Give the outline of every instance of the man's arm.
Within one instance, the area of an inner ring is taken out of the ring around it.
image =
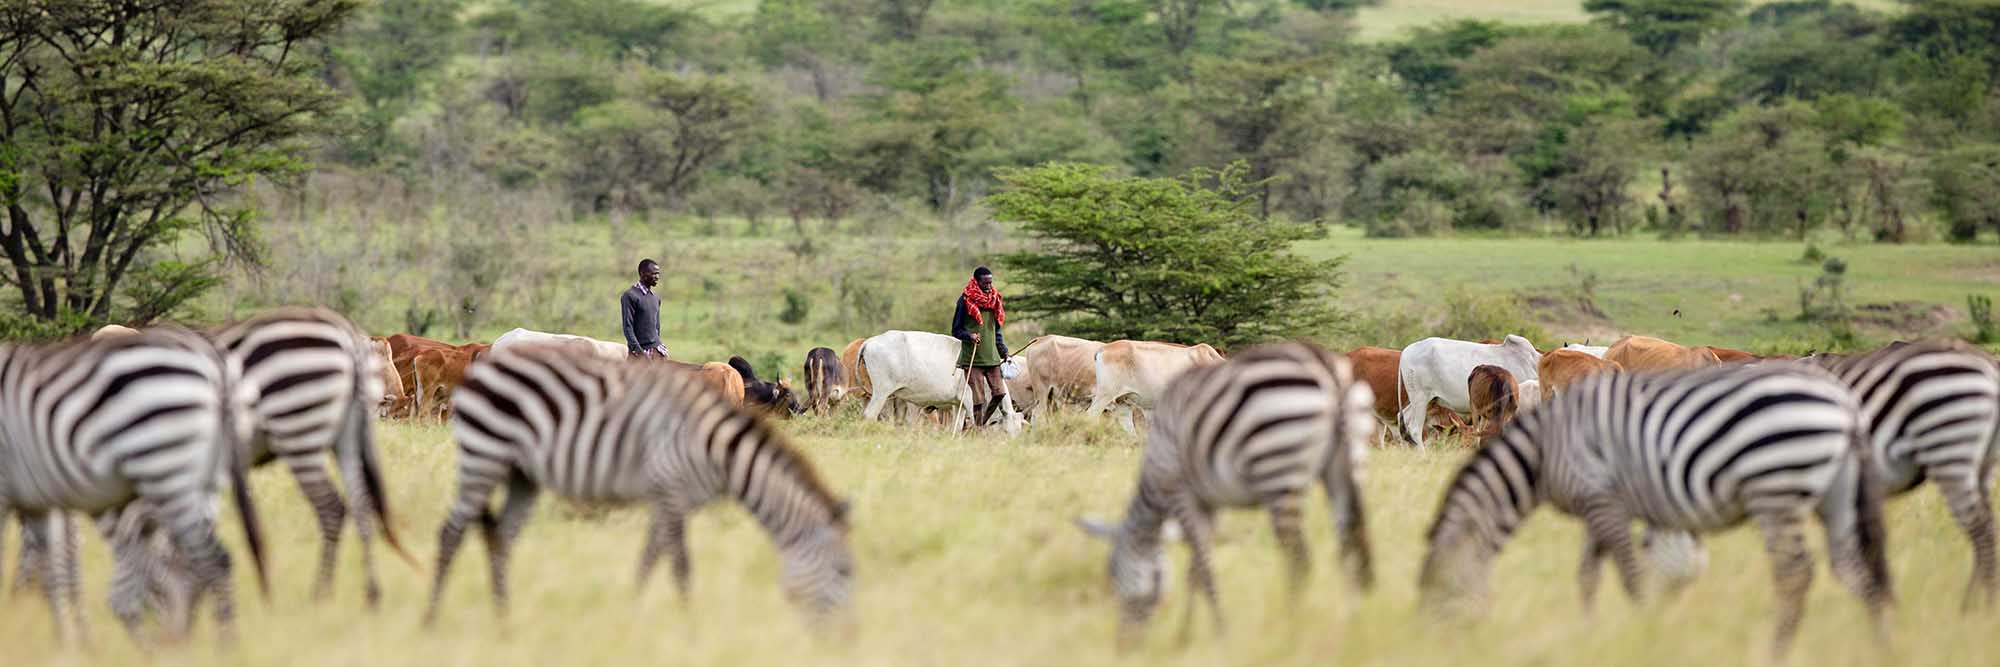
[[[632,298],[629,292],[621,294],[620,305],[623,333],[627,343],[629,353],[636,354],[641,352],[640,346],[634,326],[634,316],[637,305]]]
[[[997,350],[1002,360],[1010,358],[1009,349],[1004,339],[1001,325],[996,321],[994,328],[994,333]]]

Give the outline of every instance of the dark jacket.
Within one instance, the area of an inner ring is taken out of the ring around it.
[[[954,312],[951,328],[951,335],[965,343],[969,350],[972,343],[972,333],[978,330],[980,324],[974,321],[968,311],[965,299],[962,294],[955,302]],[[993,329],[993,340],[1000,358],[1003,360],[1011,356],[1003,335],[1000,324],[990,311],[981,316],[990,323]]]
[[[636,284],[627,289],[621,296],[621,317],[624,334],[629,352],[637,353],[661,346],[660,333],[660,299],[656,291],[648,295]]]

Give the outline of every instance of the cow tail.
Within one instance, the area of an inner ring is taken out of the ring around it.
[[[1399,356],[1396,374],[1396,406],[1395,419],[1397,430],[1401,432],[1406,442],[1415,443],[1415,438],[1408,432],[1402,412],[1406,409],[1405,401],[1406,395],[1404,391],[1403,378],[1401,372],[1401,360]]]

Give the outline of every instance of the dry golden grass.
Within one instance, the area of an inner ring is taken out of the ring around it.
[[[345,551],[335,599],[316,605],[308,600],[315,541],[311,515],[282,470],[264,468],[253,477],[272,547],[276,589],[269,605],[243,594],[240,645],[218,652],[206,618],[191,644],[143,653],[125,640],[103,603],[108,564],[101,540],[86,541],[86,602],[95,649],[63,650],[52,642],[48,614],[39,596],[10,594],[0,604],[0,641],[7,665],[163,664],[410,665],[684,664],[1029,665],[1120,663],[1111,648],[1115,607],[1102,579],[1107,549],[1069,525],[1072,514],[1113,514],[1131,491],[1138,452],[1132,437],[1068,416],[1016,441],[984,435],[953,439],[940,432],[842,420],[786,423],[835,486],[854,501],[860,636],[849,646],[814,642],[777,590],[775,553],[752,521],[734,506],[713,506],[691,523],[695,592],[683,603],[660,569],[650,587],[635,591],[632,578],[646,517],[638,508],[588,516],[558,501],[542,503],[514,554],[512,616],[496,622],[485,579],[483,545],[471,538],[450,577],[441,624],[429,633],[419,627],[428,576],[384,556],[385,605],[373,615],[362,610],[354,548]],[[1381,581],[1371,596],[1356,596],[1335,573],[1327,509],[1316,501],[1307,515],[1316,571],[1300,608],[1282,605],[1280,562],[1261,514],[1230,513],[1222,521],[1216,562],[1231,630],[1219,639],[1204,622],[1186,648],[1175,642],[1186,587],[1177,575],[1142,653],[1124,664],[1615,665],[1766,664],[1773,603],[1767,563],[1751,530],[1711,539],[1712,569],[1684,595],[1643,609],[1626,602],[1608,573],[1596,615],[1581,612],[1575,582],[1580,530],[1573,521],[1541,511],[1496,563],[1495,605],[1478,623],[1447,623],[1417,614],[1414,583],[1424,533],[1444,482],[1465,451],[1376,450],[1364,483]],[[1891,557],[1900,594],[1893,658],[1872,645],[1863,610],[1820,565],[1794,665],[1991,665],[2000,646],[2000,613],[1961,616],[1958,601],[1971,559],[1936,493],[1924,490],[1893,502]],[[380,428],[400,530],[426,565],[452,489],[454,454],[444,427],[393,424]],[[237,531],[231,518],[223,526],[233,545]]]

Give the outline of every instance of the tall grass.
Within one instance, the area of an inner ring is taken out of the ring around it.
[[[1711,540],[1712,568],[1684,596],[1640,608],[1625,601],[1609,581],[1594,616],[1580,611],[1575,584],[1581,529],[1544,509],[1496,562],[1495,604],[1481,621],[1448,622],[1417,613],[1414,586],[1424,530],[1463,449],[1375,450],[1366,464],[1365,497],[1381,581],[1372,596],[1353,595],[1335,572],[1329,515],[1317,495],[1306,511],[1314,574],[1297,610],[1283,605],[1281,561],[1262,514],[1234,512],[1222,516],[1215,560],[1230,632],[1218,638],[1204,622],[1184,649],[1174,639],[1187,591],[1178,569],[1172,571],[1162,611],[1138,656],[1120,661],[1111,650],[1116,604],[1103,583],[1106,548],[1069,525],[1074,514],[1109,516],[1121,509],[1137,478],[1137,439],[1067,416],[1013,441],[987,432],[954,439],[935,429],[860,423],[851,417],[783,422],[839,492],[853,501],[859,635],[851,645],[816,644],[778,591],[775,552],[753,522],[734,506],[711,507],[690,524],[695,590],[683,602],[661,572],[648,588],[632,585],[647,519],[642,508],[582,513],[546,496],[513,553],[513,615],[503,623],[492,614],[480,540],[470,539],[448,582],[443,616],[435,631],[418,628],[429,577],[390,559],[380,559],[386,592],[380,612],[362,610],[353,546],[346,547],[335,598],[317,606],[308,600],[316,531],[311,513],[283,471],[271,466],[253,475],[276,571],[274,601],[258,603],[242,574],[241,645],[233,652],[214,651],[207,619],[192,646],[144,652],[125,642],[102,601],[109,569],[102,541],[85,540],[86,606],[98,642],[91,653],[54,647],[48,615],[39,596],[11,595],[0,601],[0,639],[9,665],[152,664],[420,665],[645,664],[753,665],[1348,664],[1415,665],[1486,664],[1597,665],[1765,664],[1774,606],[1767,563],[1753,529],[1740,529]],[[1890,556],[1902,602],[1896,614],[1894,659],[1872,645],[1863,608],[1820,565],[1793,665],[1986,665],[2000,645],[2000,614],[1961,615],[1957,602],[1970,566],[1969,550],[1935,493],[1920,492],[1892,502]],[[381,428],[391,499],[407,541],[428,566],[434,532],[453,494],[454,455],[443,427],[393,424]],[[222,531],[235,550],[237,531],[227,516]],[[1185,550],[1171,547],[1172,566],[1184,567]]]

